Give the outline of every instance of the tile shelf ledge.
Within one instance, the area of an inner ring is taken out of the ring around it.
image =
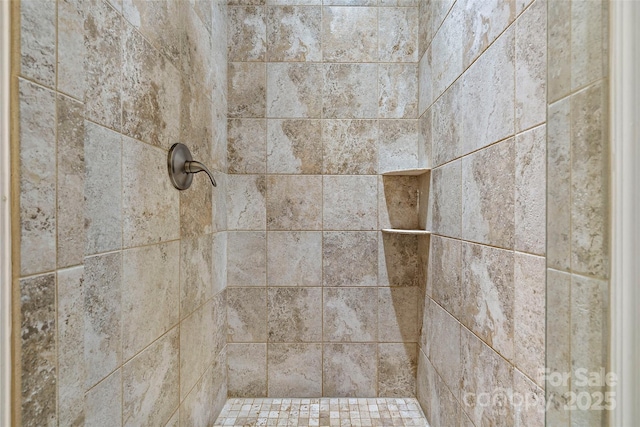
[[[380,230],[385,233],[398,234],[419,235],[430,235],[432,231],[417,229],[401,229],[388,228]]]
[[[381,175],[386,176],[418,176],[428,172],[432,169],[428,168],[418,168],[416,169],[409,169],[397,170],[389,171],[381,173]]]

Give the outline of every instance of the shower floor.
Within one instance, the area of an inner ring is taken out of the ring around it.
[[[346,427],[350,426],[429,427],[418,403],[415,398],[257,398],[234,398],[228,400],[215,423],[215,427],[230,426],[289,426]]]

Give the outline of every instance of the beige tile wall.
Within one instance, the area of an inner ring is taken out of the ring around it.
[[[15,291],[18,301],[16,313],[18,361],[16,426],[61,425],[212,425],[226,398],[226,249],[227,80],[226,3],[206,1],[70,1],[24,0],[17,9],[20,25],[15,41],[20,53],[14,72],[18,114],[15,122],[16,190],[19,197]],[[171,186],[166,170],[167,149],[178,140],[189,145],[195,158],[211,166],[220,185],[214,190],[203,176],[195,176],[193,187],[181,194]]]
[[[381,227],[418,227],[417,178],[379,177],[382,171],[426,165],[426,148],[418,120],[418,1],[237,0],[229,3],[229,135],[228,144],[229,190],[227,199],[229,232],[228,263],[229,395],[235,397],[414,396],[419,318],[418,239],[411,236],[381,236]]]
[[[546,182],[547,0],[521,1],[446,0],[420,2],[419,85],[419,111],[423,138],[431,145],[431,181],[428,226],[433,232],[431,236],[422,328],[417,359],[417,396],[432,426],[515,425],[544,426],[544,382],[539,372],[545,367],[545,254]],[[529,407],[519,406],[512,396],[526,396]]]
[[[547,329],[547,366],[551,373],[570,374],[576,379],[576,370],[585,369],[589,372],[608,371],[609,324],[610,226],[608,98],[608,34],[609,28],[608,3],[599,1],[585,2],[549,2],[549,86],[547,102],[548,116],[547,146],[548,182],[547,192],[548,208],[547,234],[548,238],[547,279],[548,304]],[[593,425],[608,425],[608,412],[600,410],[566,410],[564,405],[571,401],[571,393],[594,396],[607,390],[601,386],[580,386],[574,382],[567,385],[550,384],[547,388],[547,399],[553,403],[547,417],[550,424]]]

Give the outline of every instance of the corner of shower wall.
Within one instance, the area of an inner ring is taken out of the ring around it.
[[[428,224],[431,236],[417,379],[417,396],[431,426],[502,424],[540,426],[544,424],[544,384],[540,373],[544,367],[545,275],[545,211],[546,57],[546,0],[495,3],[447,0],[420,2],[420,111],[423,134],[430,144],[431,178]],[[518,406],[515,396],[526,396],[528,407]]]
[[[16,425],[165,425],[212,425],[226,400],[226,113],[227,83],[226,2],[71,1],[27,0],[15,3],[16,50],[12,82],[16,87],[14,137],[17,169],[13,173],[16,190],[14,324],[16,359],[14,398]],[[211,167],[220,185],[214,190],[202,176],[196,176],[192,188],[180,193],[170,185],[166,162],[169,147],[176,142],[188,143],[196,158]]]
[[[608,408],[615,404],[615,396],[606,393],[605,375],[609,372],[610,312],[610,197],[609,82],[609,1],[582,1],[548,2],[549,32],[547,163],[547,243],[546,396],[550,408],[546,415],[547,425],[579,425],[608,426]],[[593,380],[592,385],[583,380],[588,377]]]

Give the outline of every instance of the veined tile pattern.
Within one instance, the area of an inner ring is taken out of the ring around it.
[[[429,427],[417,400],[413,398],[281,398],[267,399],[237,398],[228,400],[214,426],[218,427],[229,426],[316,426],[322,427],[343,426],[396,426]]]
[[[176,425],[212,425],[226,400],[226,267],[227,79],[227,1],[71,0],[67,1],[25,0],[14,2],[21,16],[15,34],[21,62],[11,79],[16,82],[16,148],[21,167],[15,171],[15,184],[20,186],[17,249],[21,255],[16,287],[21,328],[14,423],[26,426],[55,425]],[[194,157],[211,167],[220,186],[214,191],[203,176],[196,177],[190,191],[180,193],[170,185],[165,168],[168,148],[177,141],[189,143]],[[251,152],[246,139],[237,141],[233,164]],[[261,163],[254,158],[245,171],[265,173],[264,154]],[[253,117],[259,109],[244,111],[240,99],[237,118]],[[244,229],[253,225],[240,216],[232,225]],[[241,80],[254,74],[232,69],[232,75]]]

